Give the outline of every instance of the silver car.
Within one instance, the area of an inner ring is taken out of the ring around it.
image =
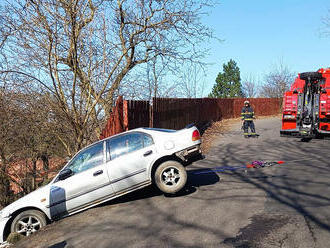
[[[37,231],[51,221],[73,214],[154,183],[162,192],[172,194],[178,192],[186,185],[187,175],[184,167],[192,157],[201,155],[200,150],[201,141],[199,132],[194,125],[178,131],[173,130],[146,128],[140,128],[125,132],[97,142],[83,149],[77,153],[48,185],[42,187],[7,206],[0,213],[0,242],[4,241],[12,231],[28,236]]]

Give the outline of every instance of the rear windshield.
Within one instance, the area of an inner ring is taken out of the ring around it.
[[[171,133],[176,132],[176,130],[167,129],[155,128],[145,128],[143,129],[149,130],[162,132],[166,132]]]

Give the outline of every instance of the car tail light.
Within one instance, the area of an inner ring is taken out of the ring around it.
[[[200,134],[198,130],[194,130],[192,134],[192,141],[196,141],[200,139]]]

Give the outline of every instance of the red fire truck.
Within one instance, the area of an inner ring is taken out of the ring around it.
[[[330,137],[330,68],[325,69],[321,69],[316,72],[308,72],[300,73],[292,85],[290,91],[285,92],[283,101],[282,118],[282,128],[280,132],[281,136],[294,137],[300,138],[306,140],[313,138],[326,137]]]

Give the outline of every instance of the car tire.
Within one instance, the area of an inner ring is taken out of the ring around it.
[[[28,210],[22,212],[15,217],[12,222],[11,227],[11,233],[15,232],[21,234],[25,236],[29,236],[39,230],[43,227],[47,225],[47,223],[45,214],[39,211],[35,210]]]
[[[154,176],[154,180],[156,185],[163,193],[170,194],[174,194],[182,189],[185,185],[187,181],[187,174],[185,169],[183,165],[176,161],[166,161],[159,165],[155,172]]]

